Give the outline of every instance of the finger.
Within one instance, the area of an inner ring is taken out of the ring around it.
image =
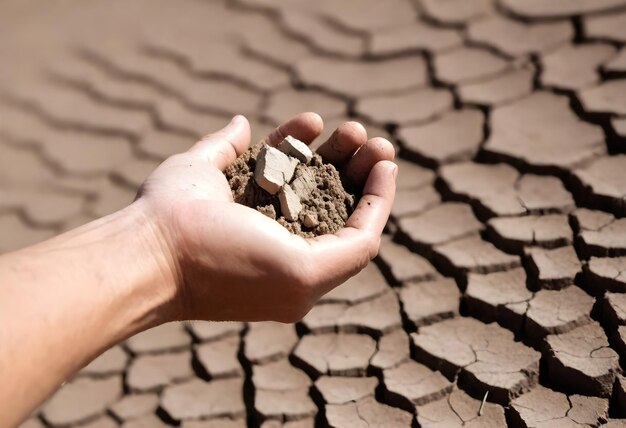
[[[397,165],[390,161],[384,160],[377,163],[372,167],[364,187],[362,196],[356,208],[346,223],[346,227],[352,227],[369,233],[378,236],[382,233],[392,207],[394,199],[396,187]]]
[[[347,179],[352,183],[359,186],[366,182],[374,165],[381,161],[385,160],[390,161],[394,159],[395,155],[395,150],[392,144],[387,140],[381,137],[377,137],[371,139],[360,148],[348,162],[343,171]]]
[[[391,161],[380,161],[373,167],[365,185],[363,194],[355,210],[346,223],[346,227],[333,235],[324,235],[309,241],[313,253],[311,259],[315,266],[320,266],[316,271],[315,283],[320,295],[327,292],[364,268],[370,260],[376,256],[380,243],[380,238],[392,207],[395,193],[395,182],[397,174],[397,166]]]
[[[204,137],[190,148],[188,152],[198,153],[222,171],[250,146],[250,126],[248,121],[244,116],[238,115],[233,118],[229,124],[220,130]]]
[[[354,154],[357,150],[367,142],[367,133],[364,127],[359,122],[346,122],[338,127],[329,138],[329,139],[318,148],[317,152],[324,160],[333,164],[339,167],[343,166]]]
[[[279,126],[267,137],[262,141],[271,146],[277,146],[285,137],[289,135],[307,144],[311,144],[323,131],[323,120],[318,114],[310,112],[299,114]]]

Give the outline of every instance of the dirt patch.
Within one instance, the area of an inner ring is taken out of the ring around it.
[[[325,163],[318,154],[312,153],[310,160],[303,162],[292,156],[287,155],[263,144],[256,144],[238,158],[225,172],[226,177],[232,190],[235,202],[251,207],[277,221],[292,233],[308,238],[336,232],[343,227],[356,205],[357,197],[345,190],[340,174],[332,164]],[[255,171],[270,163],[270,155],[278,157],[284,156],[296,165],[290,178],[281,173],[285,183],[280,190],[273,194],[261,187],[259,181],[266,187],[272,189],[265,184],[261,171]],[[257,163],[262,164],[257,169]]]

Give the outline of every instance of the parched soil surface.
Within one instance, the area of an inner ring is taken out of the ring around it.
[[[131,201],[145,176],[165,157],[187,149],[197,138],[223,126],[235,113],[248,115],[255,143],[289,117],[303,111],[318,111],[326,121],[323,142],[342,121],[363,121],[371,137],[387,137],[399,147],[398,193],[378,257],[360,274],[331,292],[298,324],[193,322],[165,325],[135,336],[106,352],[65,384],[23,427],[303,427],[451,427],[626,426],[626,297],[626,0],[362,0],[358,1],[176,0],[106,0],[53,2],[0,0],[0,119],[0,253],[20,248],[119,209]]]

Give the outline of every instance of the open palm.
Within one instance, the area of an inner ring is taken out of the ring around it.
[[[396,166],[391,162],[395,150],[387,140],[380,138],[368,140],[364,128],[356,122],[346,122],[317,150],[324,159],[333,163],[355,184],[363,187],[363,197],[344,228],[333,235],[326,235],[308,240],[290,233],[278,223],[255,210],[233,202],[232,193],[222,171],[250,146],[250,129],[246,118],[237,115],[227,127],[202,139],[186,152],[170,157],[150,175],[140,190],[138,198],[146,207],[168,247],[176,277],[178,317],[182,319],[237,320],[275,320],[288,322],[300,319],[322,295],[362,269],[377,252],[381,233],[392,205],[395,191]],[[284,123],[265,139],[266,144],[275,145],[287,135],[291,135],[309,144],[320,135],[323,125],[321,118],[313,113],[303,113]]]

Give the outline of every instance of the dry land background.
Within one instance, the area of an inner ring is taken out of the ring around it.
[[[296,112],[317,110],[327,122],[324,139],[341,121],[364,121],[371,136],[386,136],[396,143],[401,157],[397,199],[379,257],[365,271],[327,296],[298,325],[221,323],[170,324],[145,332],[110,350],[71,380],[35,414],[23,427],[242,427],[382,427],[625,426],[626,380],[621,374],[626,356],[626,129],[626,0],[322,0],[318,1],[224,0],[0,0],[0,253],[23,247],[112,212],[131,202],[141,181],[163,158],[187,148],[198,137],[225,124],[232,115],[243,112],[251,121],[255,141]]]

